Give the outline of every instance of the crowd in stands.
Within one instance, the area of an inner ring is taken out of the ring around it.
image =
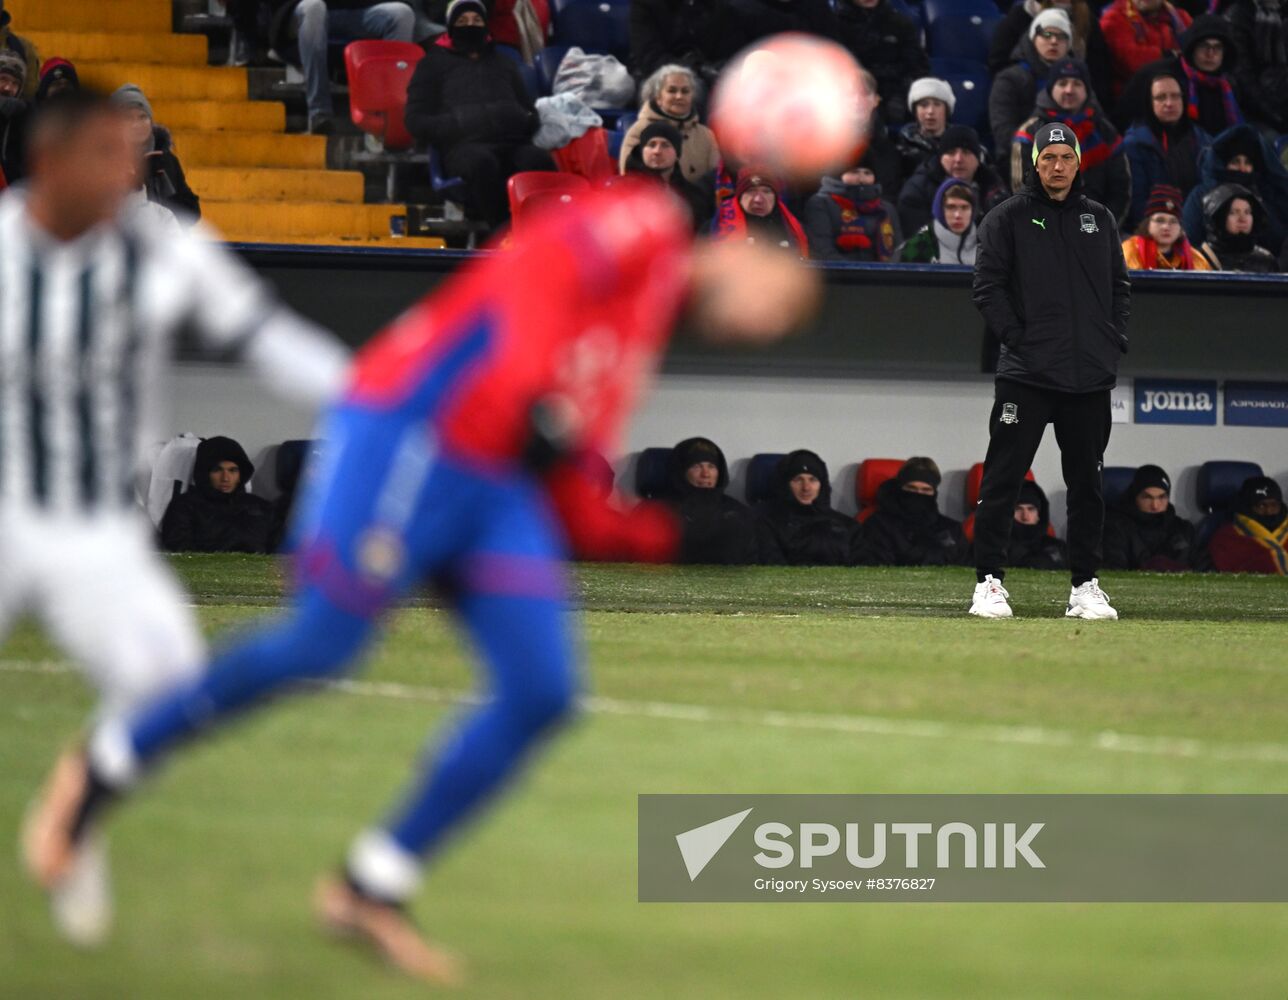
[[[800,448],[778,459],[763,498],[749,506],[727,495],[730,477],[726,456],[714,441],[699,436],[680,442],[670,451],[665,488],[656,496],[671,506],[683,523],[681,562],[699,564],[952,566],[972,564],[972,518],[960,523],[941,512],[941,474],[936,462],[926,457],[911,457],[877,488],[872,503],[861,507],[857,518],[841,514],[832,506],[833,486],[826,463],[814,452]],[[1247,478],[1211,539],[1201,540],[1196,526],[1175,512],[1170,476],[1156,464],[1137,468],[1131,482],[1108,508],[1104,536],[1104,568],[1118,570],[1247,572],[1288,575],[1288,509],[1277,481],[1260,475]],[[1049,501],[1040,486],[1032,480],[1024,482],[1015,505],[1008,561],[1014,568],[1067,569],[1067,550],[1051,526]]]

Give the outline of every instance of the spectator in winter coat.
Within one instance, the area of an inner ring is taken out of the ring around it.
[[[1280,270],[1276,256],[1265,248],[1256,244],[1255,231],[1257,218],[1265,209],[1248,189],[1236,184],[1221,184],[1206,195],[1203,204],[1207,228],[1207,239],[1200,250],[1214,270],[1254,273],[1274,273]]]
[[[298,52],[305,80],[309,133],[326,134],[332,130],[332,101],[328,68],[328,45],[331,38],[358,39],[378,39],[412,42],[416,19],[415,13],[407,3],[396,0],[277,0],[270,30],[271,44],[278,53]]]
[[[162,546],[169,552],[267,552],[276,527],[273,504],[246,492],[246,484],[255,471],[241,444],[227,437],[211,437],[197,447],[191,489],[172,500],[161,523]]]
[[[818,192],[809,199],[804,212],[804,226],[809,242],[811,259],[865,262],[886,262],[894,259],[901,237],[897,213],[893,205],[884,199],[882,189],[873,170],[868,166],[866,157],[838,178],[824,177]]]
[[[902,157],[898,147],[891,137],[885,111],[884,103],[878,94],[875,99],[876,104],[871,113],[868,139],[864,154],[864,162],[872,170],[886,200],[895,203],[903,183]],[[865,69],[860,69],[868,93],[877,94],[877,79]]]
[[[889,0],[840,0],[838,11],[839,41],[851,52],[862,67],[871,72],[876,81],[876,90],[885,106],[890,124],[900,124],[906,120],[908,92],[914,80],[924,77],[930,72],[930,62],[920,43],[920,28],[908,17],[894,9]]]
[[[687,66],[708,84],[713,81],[726,60],[738,50],[738,40],[729,33],[728,24],[731,15],[724,0],[630,0],[629,28],[631,68],[639,78],[645,78],[667,63],[678,63]]]
[[[939,140],[948,126],[948,121],[955,107],[956,99],[950,84],[944,80],[932,77],[924,77],[913,82],[909,89],[907,104],[913,119],[901,127],[895,143],[902,159],[902,178],[905,182],[927,161],[935,159],[938,154]]]
[[[1068,15],[1064,10],[1054,7],[1041,12],[1031,22],[1028,35],[1018,43],[1014,52],[1014,64],[1001,71],[994,79],[989,98],[989,120],[999,161],[1005,162],[1015,132],[1032,113],[1040,90],[1045,85],[1052,67],[1068,58],[1071,46],[1072,28]]]
[[[1027,34],[1034,17],[1046,9],[1057,7],[1067,11],[1074,31],[1069,55],[1084,62],[1088,67],[1093,91],[1098,95],[1111,94],[1111,63],[1109,51],[1098,23],[1098,3],[1094,9],[1088,0],[1020,0],[1005,8],[1003,19],[998,24],[992,36],[987,64],[991,75],[995,76],[1012,63],[1015,48]]]
[[[683,139],[679,130],[666,120],[651,122],[640,134],[638,142],[627,159],[623,173],[633,173],[651,176],[667,186],[685,202],[689,209],[695,233],[708,227],[714,212],[714,194],[709,178],[701,178],[696,185],[686,179],[679,165]]]
[[[831,509],[831,487],[827,466],[817,454],[807,450],[797,450],[784,457],[775,470],[771,498],[759,506],[758,511],[783,562],[789,565],[857,565],[860,557],[861,526],[857,520]]]
[[[1219,572],[1235,572],[1288,575],[1288,510],[1284,506],[1282,489],[1277,482],[1266,477],[1252,477],[1243,483],[1236,499],[1232,521],[1219,527],[1209,543],[1209,554],[1213,567]]]
[[[1144,465],[1138,469],[1120,504],[1107,511],[1104,534],[1104,566],[1111,569],[1179,572],[1205,568],[1205,559],[1197,546],[1194,525],[1179,516],[1170,502],[1171,484],[1167,473],[1157,465]]]
[[[739,170],[732,198],[726,200],[719,208],[715,225],[718,239],[738,239],[777,246],[795,253],[804,259],[809,259],[809,246],[803,227],[780,198],[781,184],[775,177],[760,168],[749,166]]]
[[[1288,170],[1275,154],[1268,141],[1249,123],[1234,127],[1214,138],[1210,147],[1199,160],[1200,181],[1187,195],[1182,218],[1185,230],[1192,243],[1201,244],[1205,234],[1203,198],[1222,183],[1238,183],[1252,191],[1266,210],[1254,233],[1258,242],[1277,254],[1283,247],[1288,233]]]
[[[20,96],[28,100],[34,99],[38,85],[38,71],[40,60],[36,47],[28,40],[13,33],[11,27],[12,15],[4,9],[4,1],[0,0],[0,52],[10,52],[22,59],[25,70]]]
[[[139,87],[133,84],[124,84],[112,94],[112,102],[124,110],[131,136],[141,148],[144,161],[143,185],[147,193],[147,198],[172,212],[183,221],[190,224],[200,219],[200,203],[198,197],[189,186],[180,163],[173,150],[169,130],[154,123],[150,102]]]
[[[729,565],[744,565],[762,562],[765,538],[757,518],[746,506],[725,494],[729,481],[727,464],[723,453],[715,443],[706,438],[696,437],[681,442],[673,448],[669,472],[670,503],[682,522],[680,561],[686,563]]]
[[[406,128],[422,144],[434,147],[442,159],[444,173],[464,178],[466,214],[495,228],[508,219],[507,180],[516,172],[555,169],[550,156],[530,143],[540,123],[532,100],[514,62],[498,51],[488,39],[484,0],[452,0],[447,10],[448,32],[427,49],[409,84],[405,117]]]
[[[26,164],[25,141],[32,107],[31,103],[20,96],[24,84],[25,65],[18,56],[8,50],[0,50],[0,189],[25,177]]]
[[[1133,75],[1144,66],[1180,51],[1180,39],[1191,22],[1190,14],[1176,8],[1167,0],[1114,0],[1101,14],[1100,25],[1111,54],[1113,74],[1113,99],[1118,98]]]
[[[940,514],[937,504],[937,493],[942,478],[937,466],[930,458],[914,457],[905,462],[896,477],[882,484],[877,491],[877,510],[864,524],[861,546],[861,562],[869,565],[923,566],[962,565],[968,561],[969,548],[958,522]]]
[[[1186,195],[1200,182],[1199,161],[1213,139],[1184,114],[1184,79],[1176,72],[1165,72],[1151,78],[1143,109],[1124,137],[1124,147],[1131,174],[1131,204],[1123,228],[1134,229],[1143,218],[1150,190],[1161,184],[1173,186]]]
[[[950,177],[944,181],[936,193],[932,206],[933,221],[909,238],[899,251],[899,260],[908,263],[928,263],[974,265],[978,241],[978,227],[975,217],[977,195],[971,186]]]
[[[38,103],[62,93],[79,89],[79,78],[73,62],[60,57],[51,57],[40,67],[39,82],[35,98]]]
[[[1065,544],[1050,533],[1049,502],[1044,492],[1034,481],[1026,480],[1021,486],[1016,503],[1007,556],[1008,566],[1019,568],[1051,570],[1068,568]]]
[[[698,120],[698,103],[701,91],[697,76],[687,67],[677,64],[669,64],[662,67],[649,76],[642,87],[643,102],[639,117],[624,136],[619,159],[620,168],[625,172],[627,158],[638,144],[643,130],[655,122],[668,122],[678,130],[683,140],[680,162],[685,180],[693,183],[708,182],[720,164],[720,153],[714,133]]]
[[[1039,94],[1035,113],[1016,133],[1011,149],[1012,188],[1018,190],[1032,170],[1032,137],[1038,127],[1052,121],[1060,121],[1070,126],[1078,138],[1082,153],[1080,168],[1086,187],[1086,195],[1103,204],[1121,221],[1129,208],[1132,182],[1121,138],[1090,90],[1086,66],[1076,60],[1067,59],[1053,67],[1048,83]]]
[[[1207,259],[1192,246],[1182,229],[1179,215],[1180,193],[1178,189],[1165,185],[1157,185],[1151,193],[1146,208],[1146,214],[1135,234],[1124,241],[1122,246],[1125,263],[1129,270],[1211,271],[1211,266]]]
[[[932,222],[934,197],[947,179],[951,178],[972,185],[976,191],[977,223],[990,208],[1004,200],[1008,194],[1005,183],[997,172],[983,161],[984,154],[977,132],[968,126],[952,125],[940,136],[937,159],[925,162],[903,186],[898,202],[901,227],[905,233],[915,233]]]
[[[1288,35],[1285,31],[1282,0],[1234,0],[1225,11],[1230,24],[1238,60],[1234,68],[1242,110],[1249,119],[1265,124],[1277,132],[1288,132]]]

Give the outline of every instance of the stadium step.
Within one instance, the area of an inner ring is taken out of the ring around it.
[[[286,125],[285,107],[277,103],[253,101],[195,101],[162,99],[151,101],[155,121],[173,130],[262,131],[282,134]]]
[[[215,202],[203,206],[203,217],[221,232],[256,233],[279,242],[292,241],[297,237],[313,237],[341,234],[361,238],[390,236],[390,218],[405,212],[401,206],[307,202],[284,203],[251,201]]]
[[[248,100],[248,87],[245,69],[198,66],[166,66],[144,63],[87,61],[78,64],[77,69],[82,83],[110,92],[126,82],[138,85],[150,99],[224,100],[243,101]]]
[[[326,165],[326,138],[321,136],[287,135],[266,132],[174,130],[173,135],[176,153],[186,169],[193,167],[260,167],[324,169]]]
[[[360,172],[295,169],[194,168],[186,171],[190,187],[199,192],[204,205],[214,202],[281,202],[300,201],[362,204],[364,197],[364,178]]]
[[[21,34],[32,42],[44,58],[56,55],[78,63],[83,61],[205,66],[208,58],[208,46],[204,36],[171,34],[167,33],[122,33],[55,31],[25,31]]]
[[[168,32],[172,30],[173,12],[170,0],[47,0],[8,0],[4,7],[12,16],[12,27],[19,35],[39,31],[133,33],[138,32]]]
[[[282,245],[328,246],[346,248],[371,248],[440,250],[446,247],[445,241],[437,237],[357,237],[349,235],[297,236],[286,238],[271,238],[259,233],[240,233],[232,231],[223,235],[226,241],[232,243],[250,243]]]

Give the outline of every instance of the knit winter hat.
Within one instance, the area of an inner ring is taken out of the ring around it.
[[[1066,58],[1053,65],[1047,77],[1047,92],[1061,79],[1074,78],[1081,80],[1090,93],[1092,87],[1088,67],[1081,61],[1075,58]]]
[[[1045,502],[1045,495],[1036,482],[1026,479],[1022,484],[1016,502],[1017,506],[1023,504],[1031,505],[1041,510]]]
[[[51,57],[44,62],[39,71],[39,85],[37,93],[37,99],[42,99],[47,96],[49,89],[56,83],[64,80],[70,82],[72,89],[79,89],[79,81],[78,74],[73,63],[63,57]]]
[[[929,98],[933,98],[941,101],[947,105],[949,115],[954,111],[956,100],[951,86],[947,81],[932,77],[923,77],[914,81],[910,87],[908,94],[908,106],[910,111],[915,111],[916,104],[920,101]]]
[[[0,50],[0,75],[9,75],[22,83],[26,80],[27,66],[25,60],[17,53],[7,50]]]
[[[776,200],[780,185],[778,179],[762,167],[752,166],[745,166],[738,172],[735,189],[735,198],[740,198],[751,186],[768,186],[774,190]]]
[[[937,153],[941,155],[956,149],[966,149],[975,154],[977,158],[982,158],[982,147],[978,134],[975,129],[969,126],[957,124],[948,126],[939,139],[936,149]]]
[[[683,143],[683,135],[674,125],[666,121],[655,121],[649,123],[640,134],[638,146],[642,149],[651,139],[661,138],[669,142],[678,155]]]
[[[1071,41],[1073,37],[1073,30],[1069,16],[1063,9],[1052,7],[1042,11],[1034,18],[1029,28],[1028,36],[1031,40],[1035,38],[1039,30],[1045,29],[1062,31]]]
[[[1250,510],[1253,504],[1267,500],[1274,500],[1283,501],[1283,493],[1281,488],[1275,480],[1268,477],[1249,477],[1241,486],[1237,499],[1237,507],[1242,510]]]
[[[488,17],[488,9],[483,0],[451,0],[446,9],[445,20],[449,28],[458,16],[468,11],[475,11],[486,21]]]
[[[1132,500],[1139,496],[1145,489],[1162,489],[1170,496],[1172,488],[1169,476],[1162,468],[1156,465],[1149,464],[1141,466],[1137,469],[1125,495]]]
[[[940,471],[936,463],[928,457],[919,456],[908,459],[900,469],[896,476],[896,481],[902,486],[911,482],[923,482],[932,486],[937,492],[942,480]]]
[[[1080,165],[1082,152],[1077,136],[1071,127],[1063,122],[1057,121],[1042,125],[1035,131],[1032,149],[1032,162],[1036,166],[1040,153],[1050,145],[1061,144],[1070,146],[1073,150],[1075,157]]]
[[[778,465],[778,473],[783,481],[788,482],[797,475],[806,474],[812,475],[823,483],[827,483],[829,478],[825,462],[815,453],[808,450],[802,449],[793,452],[783,458]]]
[[[139,86],[131,83],[127,83],[119,87],[111,96],[111,102],[122,108],[141,108],[149,118],[153,118],[153,110],[147,97]]]
[[[1180,219],[1184,199],[1180,190],[1174,186],[1163,184],[1157,184],[1151,188],[1145,211],[1146,218],[1158,213],[1170,214]]]

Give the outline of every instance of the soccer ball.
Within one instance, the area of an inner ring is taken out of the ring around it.
[[[789,180],[814,181],[822,174],[852,165],[864,150],[877,97],[865,83],[859,66],[847,50],[835,42],[802,33],[787,33],[771,37],[741,52],[728,66],[718,80],[712,97],[711,124],[727,162],[761,166]]]

